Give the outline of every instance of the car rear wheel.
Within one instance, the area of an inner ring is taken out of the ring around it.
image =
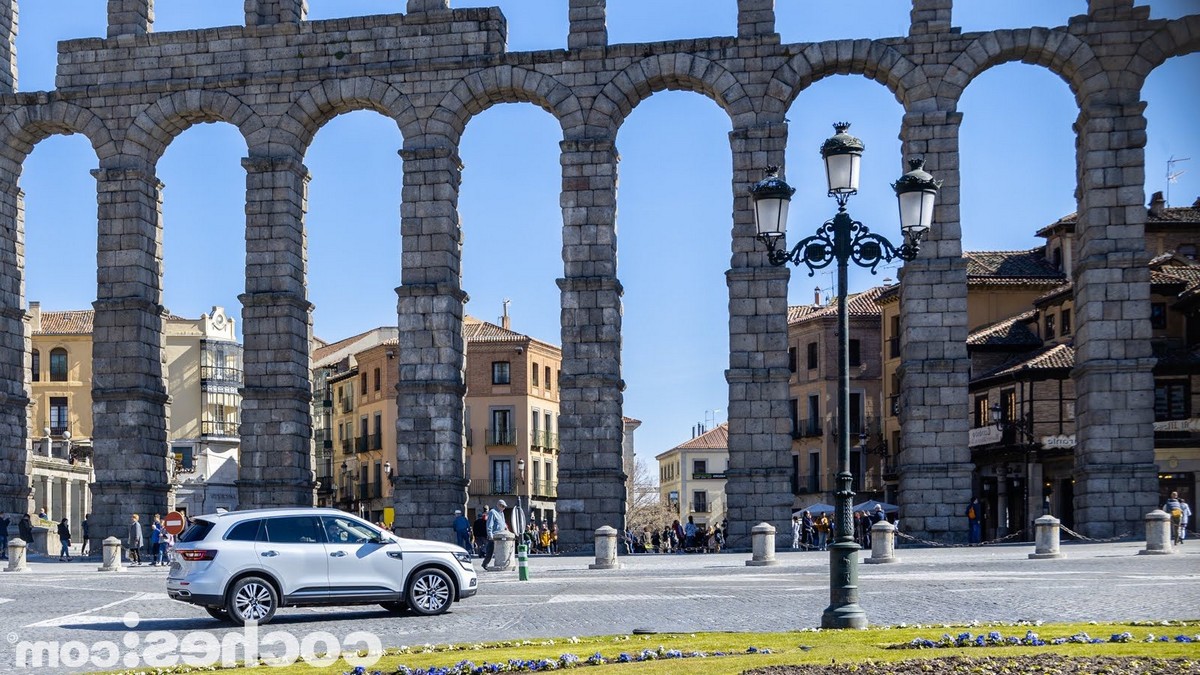
[[[273,586],[266,580],[260,577],[252,576],[238,580],[229,590],[227,605],[228,620],[238,626],[250,622],[255,622],[260,625],[268,623],[273,617],[278,607],[278,596]]]
[[[426,568],[415,573],[411,579],[406,594],[406,603],[411,610],[418,614],[427,616],[440,614],[446,611],[452,603],[454,596],[454,585],[448,574],[438,568]]]
[[[213,618],[222,621],[229,621],[229,615],[227,610],[223,607],[205,607],[206,612]]]

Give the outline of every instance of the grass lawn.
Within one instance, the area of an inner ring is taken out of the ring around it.
[[[704,674],[739,673],[751,669],[788,665],[879,664],[917,659],[932,663],[932,659],[957,655],[975,658],[1013,657],[1037,654],[1057,654],[1064,665],[1072,658],[1119,656],[1190,659],[1200,669],[1200,620],[1153,623],[1088,623],[1031,625],[999,624],[902,626],[861,630],[813,630],[782,633],[711,633],[634,635],[537,639],[509,642],[449,645],[415,645],[391,650],[364,671],[388,674],[409,669],[451,668],[466,660],[479,667],[489,663],[509,667],[511,662],[525,662],[525,669],[507,668],[497,672],[533,672],[533,663],[545,660],[560,669],[566,654],[579,658],[573,670],[590,675],[691,673]],[[1034,632],[1046,646],[1004,646],[909,649],[888,648],[920,639],[937,642],[947,633],[952,639],[964,633],[987,636],[995,631],[1003,638],[1025,638],[1028,630]],[[1052,640],[1085,634],[1105,642],[1052,644]],[[293,666],[269,669],[277,673],[312,673],[316,668],[301,662]],[[319,670],[338,673],[354,670],[345,660]],[[598,653],[608,664],[590,665],[586,661]],[[668,657],[674,653],[703,652],[709,656]],[[1127,642],[1110,642],[1110,637],[1128,632]],[[1167,636],[1171,641],[1146,642],[1149,636]],[[654,654],[657,658],[641,661],[644,652]],[[1192,642],[1175,641],[1181,635],[1198,641]],[[543,664],[536,672],[544,672],[549,664]],[[616,663],[626,657],[633,662]],[[1004,672],[1028,672],[1018,669]]]

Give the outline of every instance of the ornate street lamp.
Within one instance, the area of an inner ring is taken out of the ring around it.
[[[866,628],[866,615],[858,603],[857,569],[859,545],[854,541],[852,516],[853,476],[850,470],[849,407],[849,322],[847,308],[848,262],[875,272],[878,265],[895,259],[914,260],[932,221],[932,208],[940,183],[922,169],[923,159],[909,160],[910,170],[892,185],[899,201],[903,242],[899,248],[845,213],[849,197],[857,193],[863,142],[847,133],[850,123],[836,123],[835,135],[822,144],[821,154],[825,162],[829,196],[834,197],[839,207],[836,215],[817,230],[815,234],[799,241],[790,251],[786,249],[786,227],[787,207],[794,190],[778,176],[778,167],[769,167],[766,177],[749,190],[754,203],[758,239],[766,245],[768,261],[774,266],[806,264],[812,277],[816,271],[837,262],[838,360],[837,442],[838,450],[837,489],[835,493],[837,540],[830,548],[830,604],[822,614],[822,628]]]

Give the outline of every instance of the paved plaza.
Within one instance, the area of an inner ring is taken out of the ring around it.
[[[748,553],[622,556],[620,570],[588,570],[589,557],[533,557],[531,581],[518,581],[516,572],[481,572],[481,592],[439,617],[395,616],[375,607],[283,609],[265,630],[284,630],[297,636],[324,630],[342,639],[353,631],[370,631],[386,646],[629,633],[636,630],[667,632],[722,631],[783,631],[817,627],[828,600],[828,558],[826,553],[784,551],[773,567],[747,567]],[[1142,620],[1197,617],[1200,606],[1200,544],[1197,540],[1173,555],[1137,555],[1143,543],[1064,544],[1065,559],[1029,561],[1032,544],[962,548],[898,550],[899,564],[859,565],[861,602],[872,625],[984,621]],[[117,573],[98,573],[96,561],[61,563],[36,558],[30,573],[0,573],[0,672],[18,670],[13,644],[34,640],[130,643],[157,631],[207,631],[219,636],[236,629],[210,619],[203,610],[169,600],[164,592],[165,568],[144,566]],[[138,618],[132,630],[125,622],[132,611]]]

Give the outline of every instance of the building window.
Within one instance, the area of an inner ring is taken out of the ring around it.
[[[373,379],[374,377],[373,389],[377,392],[381,390],[381,369],[377,367],[373,371]]]
[[[365,397],[368,390],[368,373],[364,372],[360,374],[360,389]]]
[[[540,368],[538,363],[534,362],[532,365],[531,373],[532,379],[532,386],[536,387],[540,386],[539,381],[539,376]]]
[[[849,400],[849,417],[850,433],[852,438],[856,437],[864,431],[864,416],[863,393],[850,393]]]
[[[177,445],[172,448],[173,455],[178,467],[183,471],[190,472],[195,470],[195,459],[193,446],[189,445]]]
[[[508,409],[493,409],[491,412],[491,420],[492,426],[489,432],[489,438],[488,440],[490,445],[515,445],[515,431],[512,424],[512,410]]]
[[[791,420],[791,431],[794,438],[798,437],[800,430],[799,407],[799,399],[791,399],[790,402],[789,409]]]
[[[492,362],[492,381],[494,385],[505,385],[510,384],[510,363],[506,361]]]
[[[65,397],[50,397],[49,402],[49,423],[51,435],[60,436],[65,432],[69,430],[68,425],[68,399]]]
[[[40,351],[34,348],[31,355],[31,379],[34,383],[40,381]]]
[[[1071,309],[1067,308],[1063,308],[1061,311],[1061,335],[1066,336],[1071,335],[1072,331]]]
[[[546,366],[544,371],[545,387],[547,391],[552,390],[551,373],[551,368],[548,366]]]
[[[807,367],[810,371],[816,369],[818,364],[818,346],[816,342],[811,342],[807,344]]]
[[[512,464],[511,459],[504,458],[502,459],[493,459],[491,477],[493,494],[507,494],[512,492],[513,483]]]
[[[693,507],[692,511],[698,513],[708,513],[708,508],[707,495],[706,491],[693,491]]]
[[[1061,270],[1063,269],[1063,256],[1061,248],[1057,247],[1053,249],[1052,256],[1052,261],[1055,268]]]
[[[1053,314],[1047,313],[1044,318],[1045,330],[1045,339],[1050,340],[1056,337],[1055,315]]]
[[[1166,315],[1166,303],[1152,303],[1150,319],[1152,329],[1165,329],[1167,324]]]
[[[811,452],[808,457],[809,460],[807,488],[808,492],[813,493],[818,492],[820,488],[820,456],[818,452]]]
[[[50,381],[55,382],[66,382],[68,369],[67,362],[67,351],[62,348],[56,348],[51,351],[50,356]]]
[[[1197,246],[1193,242],[1188,244],[1180,244],[1177,249],[1177,253],[1181,256],[1193,260],[1197,260]]]
[[[849,342],[849,351],[848,355],[849,365],[853,367],[861,366],[861,344],[859,340],[851,339]]]
[[[798,359],[797,348],[793,347],[789,347],[788,352],[788,365],[790,373],[795,373],[797,370],[797,365]]]
[[[1189,419],[1188,400],[1188,386],[1186,381],[1155,382],[1155,421]]]
[[[988,407],[988,396],[976,396],[974,403],[974,413],[973,428],[980,428],[991,424],[990,413]]]
[[[707,474],[707,460],[693,460],[693,478],[698,478],[697,474]]]

